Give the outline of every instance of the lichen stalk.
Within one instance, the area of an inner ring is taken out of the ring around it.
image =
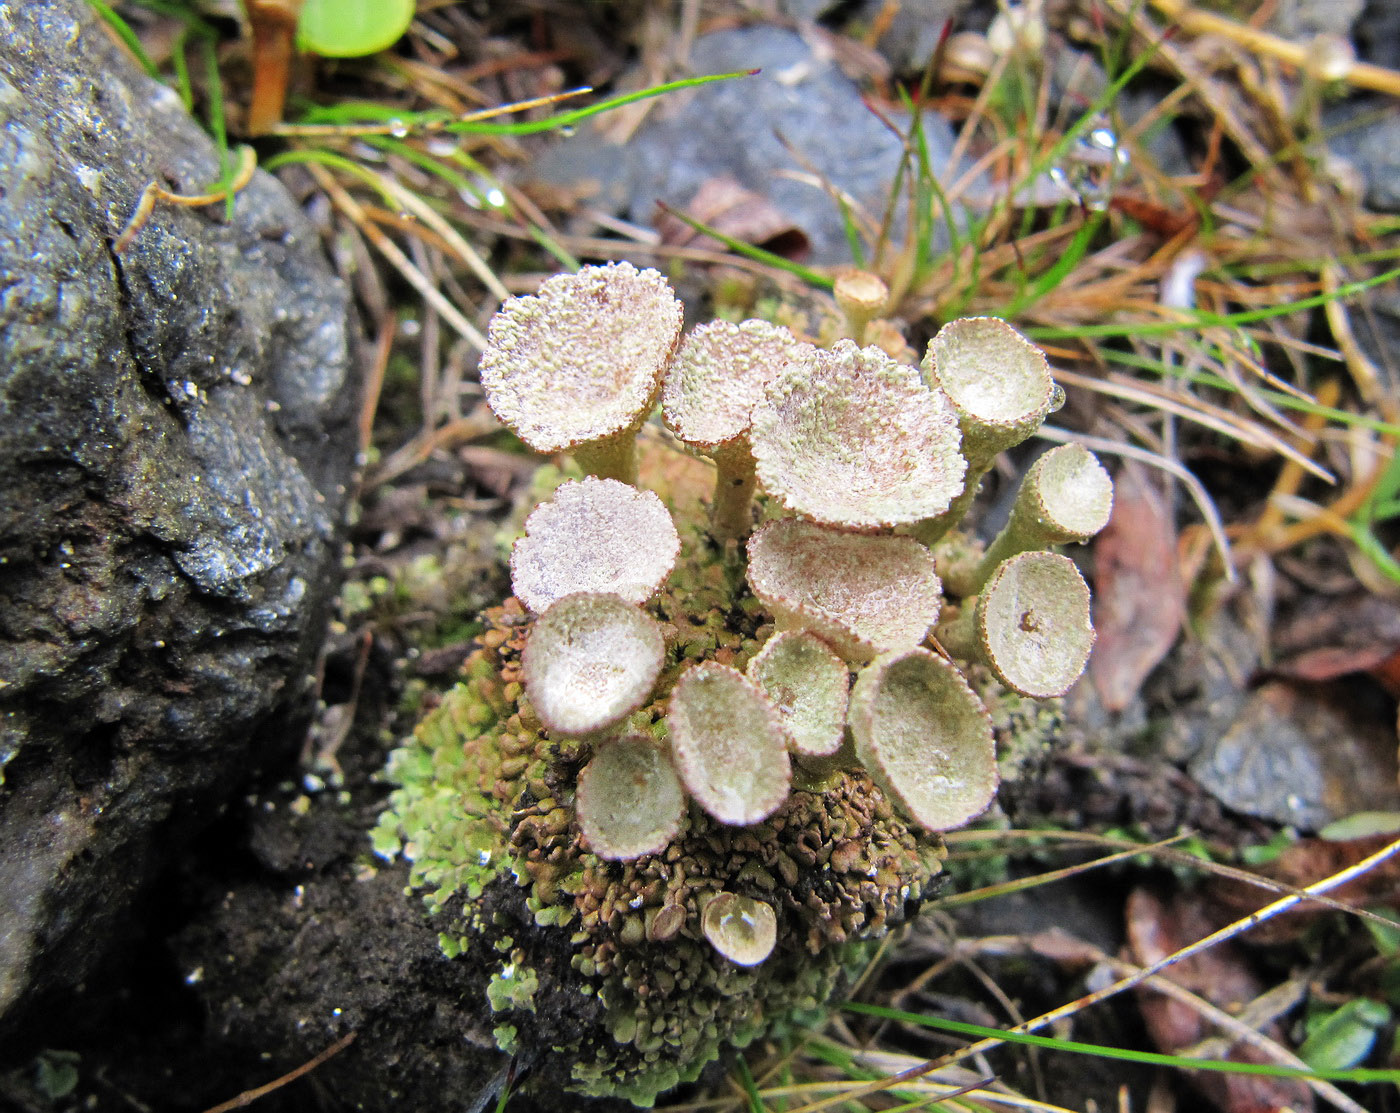
[[[935,516],[921,520],[909,528],[909,534],[924,544],[931,547],[939,541],[963,519],[975,500],[983,478],[990,469],[995,457],[980,463],[969,458],[967,477],[964,488],[954,499],[946,511]]]
[[[1041,456],[1024,476],[1007,523],[974,567],[950,570],[948,586],[956,595],[976,594],[1001,564],[1020,553],[1066,543],[1086,541],[1106,525],[1112,506],[1112,483],[1095,457],[1081,446],[1072,443],[1055,447]]]
[[[635,486],[639,479],[637,443],[637,429],[631,428],[607,437],[575,446],[570,452],[578,465],[586,474],[612,479]]]
[[[953,657],[963,661],[973,661],[981,663],[981,653],[975,617],[976,596],[964,599],[958,611],[934,628],[931,636],[941,648]]]
[[[743,437],[722,445],[712,453],[717,468],[711,511],[711,532],[718,542],[745,538],[752,530],[753,518],[753,499],[757,484],[755,462],[747,438]]]

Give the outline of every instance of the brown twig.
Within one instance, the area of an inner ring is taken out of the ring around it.
[[[1296,43],[1259,29],[1245,25],[1189,4],[1184,0],[1150,0],[1153,6],[1190,35],[1214,34],[1227,38],[1251,53],[1271,57],[1290,66],[1305,70],[1316,65],[1307,44]],[[1355,87],[1400,97],[1400,73],[1374,64],[1353,61],[1347,64],[1338,78]]]
[[[244,1108],[253,1102],[317,1068],[342,1050],[355,1040],[357,1032],[351,1031],[311,1059],[289,1072],[262,1086],[244,1091],[228,1101],[210,1108],[204,1113],[228,1113],[232,1110]]]
[[[1359,862],[1293,894],[1276,901],[1177,951],[1109,985],[1007,1030],[1011,1035],[1034,1032],[1139,985],[1178,962],[1209,949],[1219,943],[1247,932],[1260,924],[1309,900],[1312,896],[1327,893],[1361,876],[1400,853],[1400,840],[1396,840]],[[1007,1040],[988,1037],[933,1061],[933,1068],[951,1065],[1004,1044]]]
[[[251,147],[243,146],[240,150],[240,162],[237,172],[227,188],[208,193],[191,195],[179,194],[166,190],[153,181],[145,187],[129,220],[113,244],[113,252],[119,255],[125,252],[147,222],[157,201],[183,207],[199,207],[222,202],[241,191],[251,180],[257,164],[256,154]]]

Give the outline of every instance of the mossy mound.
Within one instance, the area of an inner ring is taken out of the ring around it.
[[[603,860],[583,848],[574,811],[574,785],[592,750],[586,741],[549,739],[533,715],[520,680],[520,656],[532,621],[514,599],[486,613],[486,626],[459,682],[392,757],[387,774],[398,785],[374,834],[375,848],[387,857],[401,851],[411,864],[410,883],[436,918],[445,955],[496,967],[487,992],[500,1045],[533,1061],[539,1074],[582,1094],[624,1097],[641,1106],[697,1074],[727,1046],[742,1046],[778,1022],[823,1005],[873,941],[907,918],[928,893],[941,867],[942,841],[900,818],[866,773],[858,769],[800,770],[786,802],[764,822],[745,827],[722,826],[691,804],[677,836],[662,852],[623,862]],[[627,728],[660,734],[667,697],[683,666],[704,659],[742,667],[771,629],[770,619],[742,589],[743,569],[695,532],[668,587],[647,608],[667,629],[667,659],[652,701],[630,718]],[[719,955],[701,931],[704,902],[721,891],[762,900],[778,915],[778,944],[758,966],[742,967]],[[491,891],[520,886],[533,923],[501,915]]]

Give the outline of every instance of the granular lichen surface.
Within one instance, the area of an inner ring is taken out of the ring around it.
[[[767,440],[751,453],[744,428],[722,446],[652,447],[639,472],[634,431],[661,395],[664,375],[688,374],[668,325],[653,354],[662,376],[649,381],[622,432],[585,446],[578,460],[608,476],[579,482],[547,468],[534,485],[542,504],[524,525],[536,554],[512,562],[519,595],[490,610],[460,679],[391,757],[386,775],[396,786],[372,838],[376,852],[410,862],[409,883],[437,927],[445,961],[469,961],[488,975],[483,1009],[498,1045],[573,1092],[648,1104],[722,1054],[824,1006],[876,942],[915,913],[940,878],[943,830],[966,823],[990,804],[1002,769],[1031,766],[1051,721],[997,683],[1007,664],[991,649],[977,595],[992,571],[979,543],[954,529],[981,479],[955,447],[978,434],[982,420],[910,367],[889,372],[918,412],[937,415],[937,462],[928,457],[929,430],[881,445],[879,472],[827,494],[811,461],[781,459],[829,443],[816,409],[785,430],[782,404],[803,368],[816,367],[832,382],[830,419],[841,436],[863,427],[841,411],[842,399],[861,399],[880,382],[840,385],[864,366],[894,366],[883,352],[842,342],[834,355],[791,335],[775,348],[787,362],[753,401]],[[569,300],[615,284],[622,299],[638,276],[628,267],[590,269],[549,282],[571,346],[588,346]],[[871,508],[885,505],[915,468],[939,467],[949,496],[891,519],[882,511],[852,513],[845,503],[868,487]],[[677,528],[596,530],[591,521],[616,515],[623,481],[633,482]],[[516,338],[522,351],[550,346],[550,303],[514,298],[503,311],[539,334]],[[638,693],[575,716],[599,691],[635,651],[643,657]],[[810,676],[784,676],[771,655],[750,664],[780,630],[811,644],[782,658],[822,663]],[[854,570],[835,592],[823,560],[798,559],[780,539],[795,531]],[[769,471],[802,466],[810,477],[794,519],[791,492],[767,489]],[[795,690],[809,691],[804,729],[839,743],[804,744],[791,717]],[[878,604],[904,617],[894,630],[867,636],[862,616]],[[633,559],[658,588],[612,594]],[[582,549],[546,532],[565,519],[597,538]],[[909,549],[918,575],[883,575],[888,552]],[[933,691],[957,689],[959,713],[943,716]],[[611,647],[597,663],[575,660],[587,644]],[[1087,591],[1065,619],[1087,626]],[[939,684],[896,682],[911,667]],[[526,581],[548,580],[550,592],[519,591]],[[756,543],[772,572],[752,568]],[[1025,387],[1044,396],[1043,369]],[[1018,375],[1008,373],[999,389],[1017,390]],[[1014,538],[1017,550],[1047,543]],[[526,390],[530,368],[509,389]],[[709,508],[695,492],[710,484]],[[959,598],[942,594],[951,577]]]

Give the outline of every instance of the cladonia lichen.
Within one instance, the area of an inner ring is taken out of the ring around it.
[[[492,331],[482,379],[495,412],[537,448],[574,450],[583,469],[609,478],[563,482],[529,516],[512,562],[516,595],[488,611],[461,678],[390,759],[387,776],[396,786],[372,839],[377,853],[409,861],[409,887],[423,898],[449,960],[476,964],[500,1048],[530,1056],[539,1078],[646,1106],[722,1053],[825,1003],[871,945],[910,916],[938,881],[945,830],[972,820],[991,802],[1016,724],[1047,730],[1025,695],[1057,696],[1079,675],[1091,636],[1082,581],[1062,556],[1029,563],[1022,552],[1085,536],[1107,513],[1106,473],[1080,448],[1045,461],[1029,479],[1012,537],[999,540],[989,557],[955,526],[996,452],[1035,432],[1055,393],[1038,353],[1002,323],[981,321],[940,334],[920,371],[844,338],[828,351],[767,322],[707,329],[677,348],[677,314],[661,276],[622,265],[551,278],[539,299],[512,299]],[[881,287],[847,280],[840,291],[848,338],[880,333]],[[688,456],[652,437],[635,474],[630,437],[658,395]],[[563,408],[538,398],[556,371],[572,384]],[[726,406],[723,429],[702,425],[707,390]],[[596,416],[586,413],[593,379],[615,383]],[[974,374],[965,361],[1018,361],[1007,374]],[[621,378],[618,354],[648,369],[640,382]],[[566,372],[572,348],[587,372]],[[1088,505],[1073,502],[1082,477]]]

